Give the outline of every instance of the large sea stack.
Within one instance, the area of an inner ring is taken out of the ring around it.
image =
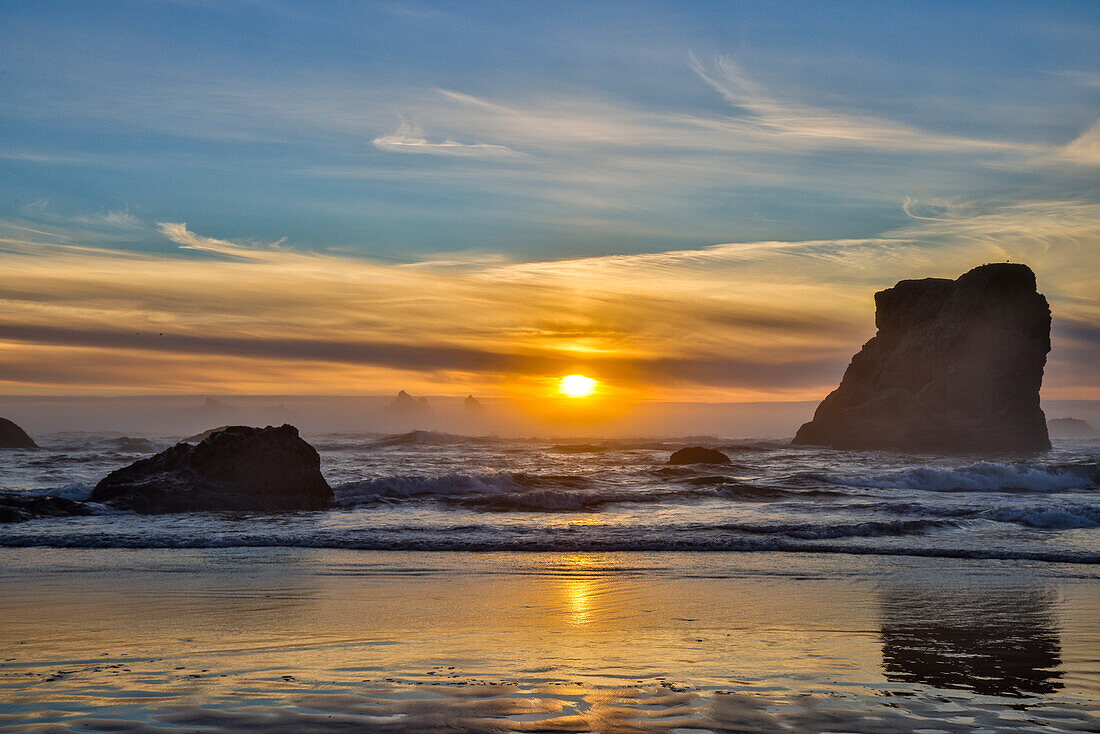
[[[821,401],[812,421],[801,426],[793,443],[849,449],[895,449],[908,451],[965,452],[1038,451],[1050,448],[1046,423],[1038,397],[1050,341],[1051,314],[1045,297],[1037,292],[1035,274],[1024,264],[983,264],[953,281],[945,279],[906,280],[875,294],[877,334],[854,356],[838,388]]]
[[[29,449],[38,448],[37,444],[30,437],[24,430],[15,423],[5,418],[0,418],[0,448],[9,449]]]
[[[212,510],[280,511],[321,509],[331,505],[334,498],[332,490],[319,471],[320,459],[315,449],[300,437],[295,426],[265,427],[230,426],[212,434],[196,445],[180,443],[160,453],[108,474],[93,490],[90,500],[146,514]]]

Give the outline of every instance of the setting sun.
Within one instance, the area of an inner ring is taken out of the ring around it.
[[[583,397],[591,395],[595,390],[598,381],[591,378],[578,374],[562,377],[559,384],[559,392],[569,397]]]

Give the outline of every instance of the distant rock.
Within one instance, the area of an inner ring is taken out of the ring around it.
[[[60,497],[42,496],[29,496],[12,493],[4,492],[0,494],[0,523],[8,523],[21,522],[40,517],[56,517],[92,514],[92,510],[82,503]]]
[[[108,474],[93,490],[90,500],[146,514],[212,510],[282,511],[322,509],[333,504],[333,492],[319,471],[320,459],[313,447],[300,438],[295,426],[265,427],[230,426],[212,434],[197,445],[180,443],[160,453]]]
[[[875,295],[877,333],[853,358],[840,385],[819,405],[812,421],[800,427],[794,444],[822,445],[845,449],[894,449],[912,451],[1036,451],[1050,449],[1045,417],[1038,402],[1046,356],[1050,349],[1050,311],[1046,300],[1036,289],[1035,275],[1022,264],[991,264],[977,267],[953,281],[946,279],[905,280]]]
[[[675,451],[670,457],[667,463],[676,465],[699,464],[727,464],[731,463],[729,457],[719,451],[704,447],[694,446],[685,448]]]
[[[419,416],[426,415],[429,411],[429,406],[426,398],[415,398],[404,390],[401,390],[390,404],[386,408],[387,412],[393,415],[400,416]]]
[[[23,429],[13,422],[4,418],[0,418],[0,449],[28,449],[39,448],[36,444]]]
[[[215,433],[222,431],[228,428],[230,426],[225,425],[209,429],[183,439],[183,442],[188,443],[199,443]]]
[[[1048,419],[1047,424],[1049,435],[1053,437],[1066,438],[1083,438],[1100,437],[1100,432],[1084,420],[1073,418]]]
[[[471,394],[466,397],[464,401],[464,409],[469,416],[480,416],[484,411],[484,406]]]
[[[113,447],[116,451],[123,453],[150,453],[156,450],[157,446],[154,442],[147,439],[125,436],[110,439],[106,442]]]

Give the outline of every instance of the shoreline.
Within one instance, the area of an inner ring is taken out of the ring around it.
[[[9,652],[0,666],[0,731],[129,729],[302,730],[358,726],[372,730],[587,731],[608,720],[633,731],[696,729],[903,731],[915,728],[1052,730],[1097,728],[1100,697],[1100,622],[1093,613],[1100,599],[1100,569],[1073,565],[808,554],[620,553],[469,553],[236,548],[232,549],[0,549],[0,640]]]

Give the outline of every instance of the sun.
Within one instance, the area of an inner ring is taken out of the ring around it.
[[[577,398],[591,395],[595,390],[598,383],[594,379],[578,374],[573,374],[561,378],[559,385],[559,392],[569,397]]]

